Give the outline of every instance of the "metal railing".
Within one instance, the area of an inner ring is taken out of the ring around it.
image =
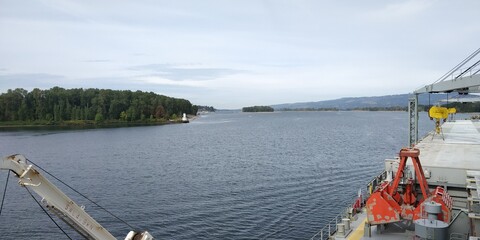
[[[468,66],[467,63],[471,62],[480,52],[480,48],[479,48],[462,61],[449,71],[433,83],[441,82],[450,79],[455,79],[463,76],[467,73],[471,76],[477,74],[478,70],[473,71],[479,63],[480,61],[478,61],[474,63],[468,67],[464,69],[461,68],[466,65]]]
[[[329,222],[318,232],[313,236],[309,239],[312,240],[323,240],[327,239],[335,233],[337,224],[341,222],[343,218],[345,218],[350,207],[346,207],[341,213],[337,215]]]
[[[323,228],[310,238],[310,240],[326,240],[336,232],[336,228],[338,223],[341,223],[343,218],[347,218],[349,215],[349,211],[351,207],[350,204],[347,208],[346,206],[342,211],[326,224]],[[368,182],[366,192],[371,195],[371,191],[374,191],[377,186],[385,179],[386,179],[386,171],[383,171],[378,175]],[[357,197],[356,195],[351,202],[353,204]],[[363,197],[368,195],[363,195],[363,190],[362,192]]]
[[[380,185],[382,182],[382,181],[386,179],[387,175],[387,171],[385,170],[380,173],[380,174],[375,177],[370,181],[368,182],[367,187],[367,193],[370,195],[374,190],[375,192],[376,187]]]

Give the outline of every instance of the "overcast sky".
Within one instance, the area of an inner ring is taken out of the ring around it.
[[[433,82],[480,46],[479,1],[393,1],[247,0],[168,0],[134,0],[128,1],[72,0],[0,0],[0,93],[12,88],[45,89],[57,86],[68,88],[101,88],[151,91],[173,97],[185,98],[198,105],[211,105],[217,108],[239,108],[243,106],[326,100],[344,97],[369,96],[408,93],[419,87]]]

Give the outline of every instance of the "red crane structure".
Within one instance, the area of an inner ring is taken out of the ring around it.
[[[393,181],[385,181],[373,192],[367,201],[366,205],[367,213],[367,220],[370,225],[374,225],[398,222],[404,220],[413,220],[425,218],[425,214],[423,204],[427,202],[435,202],[441,205],[442,212],[438,215],[438,219],[448,223],[451,217],[452,203],[452,199],[444,189],[443,187],[438,186],[431,192],[429,188],[419,158],[420,153],[419,149],[413,148],[402,148],[399,154],[400,160],[398,169]],[[405,169],[407,161],[411,157],[415,171],[416,180],[412,177],[405,178]],[[416,190],[419,185],[421,194]],[[403,177],[403,184],[399,184]],[[416,186],[415,182],[419,183]]]

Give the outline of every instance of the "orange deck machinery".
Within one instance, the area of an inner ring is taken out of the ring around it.
[[[451,217],[452,199],[444,189],[440,186],[430,192],[419,158],[420,150],[413,148],[404,148],[399,152],[400,161],[398,169],[393,180],[383,182],[371,195],[368,199],[366,205],[368,221],[369,225],[374,225],[390,223],[406,220],[414,220],[424,218],[426,215],[423,209],[423,203],[430,202],[435,202],[441,204],[442,213],[439,214],[438,219],[448,223]],[[412,159],[415,172],[416,180],[411,177],[406,177],[405,168],[408,158]],[[421,196],[417,190],[418,185],[421,191]],[[403,178],[403,184],[400,183]],[[419,183],[416,186],[415,182]]]

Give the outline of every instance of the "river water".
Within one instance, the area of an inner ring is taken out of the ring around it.
[[[0,132],[0,155],[5,156],[19,152],[136,228],[148,230],[158,239],[308,239],[352,201],[358,190],[382,170],[384,158],[393,158],[403,146],[407,146],[408,116],[407,112],[277,112],[273,113],[213,113],[202,116],[188,124],[118,128],[75,130],[13,130]],[[41,210],[27,192],[16,183],[17,179],[11,175],[0,221],[1,239],[68,239]],[[131,228],[111,217],[52,178],[47,177],[81,205],[117,238],[123,239]],[[433,123],[423,114],[420,119],[420,135],[434,128]],[[7,172],[0,171],[0,196],[3,195]],[[82,238],[59,220],[61,226],[74,239]]]

